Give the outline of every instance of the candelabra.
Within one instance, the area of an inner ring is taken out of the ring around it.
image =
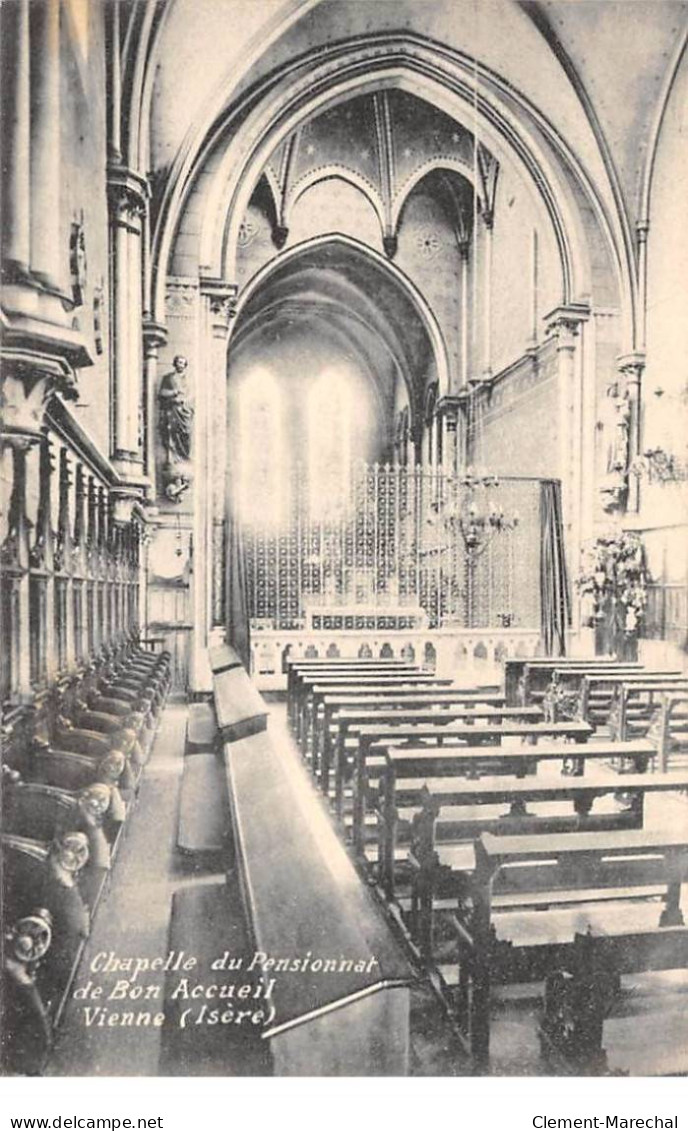
[[[451,500],[451,509],[446,507],[443,517],[446,529],[461,535],[465,551],[466,615],[467,627],[474,627],[475,613],[476,569],[479,558],[483,555],[495,536],[503,532],[513,531],[518,525],[519,517],[517,513],[507,517],[502,506],[490,497],[490,491],[499,488],[499,478],[493,474],[484,474],[469,466],[456,482],[457,489]]]

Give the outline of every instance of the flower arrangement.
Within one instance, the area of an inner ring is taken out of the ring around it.
[[[595,619],[601,619],[611,602],[612,611],[620,615],[626,634],[632,635],[638,632],[647,601],[647,589],[649,578],[642,541],[636,533],[622,531],[614,531],[597,538],[582,548],[583,566],[576,582],[579,593],[592,597]]]

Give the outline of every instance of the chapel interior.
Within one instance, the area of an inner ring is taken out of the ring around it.
[[[688,1072],[688,373],[688,0],[5,0],[0,6],[2,199],[1,647],[2,961],[0,1072],[29,1076],[684,1075]]]

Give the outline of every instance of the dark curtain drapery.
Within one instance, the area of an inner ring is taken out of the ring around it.
[[[540,491],[540,532],[541,542],[540,565],[541,641],[545,655],[566,655],[566,629],[571,623],[571,602],[565,556],[560,484],[555,481],[542,481]]]
[[[229,511],[226,523],[226,548],[225,605],[227,624],[226,640],[236,651],[241,658],[247,672],[250,672],[250,634],[246,566],[240,524]]]

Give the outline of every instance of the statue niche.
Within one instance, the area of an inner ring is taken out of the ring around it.
[[[178,503],[190,485],[189,463],[191,452],[194,409],[189,402],[186,384],[187,359],[181,355],[176,355],[173,360],[173,369],[162,377],[158,390],[159,432],[165,455],[163,470],[163,491],[169,500]]]

